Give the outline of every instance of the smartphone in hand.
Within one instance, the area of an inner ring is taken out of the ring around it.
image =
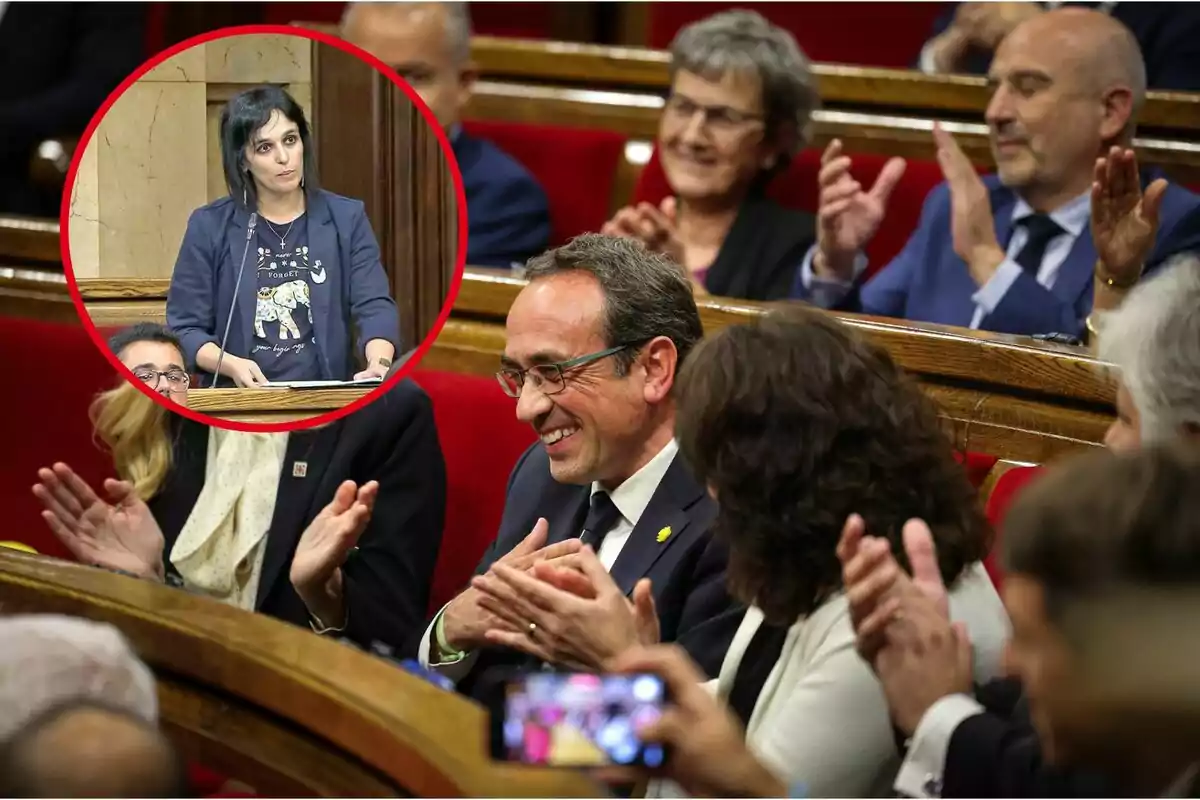
[[[661,768],[668,756],[661,745],[641,742],[637,730],[659,718],[668,699],[662,678],[648,674],[608,674],[538,671],[524,672],[506,671],[489,675],[487,697],[491,729],[491,752],[493,759],[524,764],[566,768],[590,768],[610,766]]]

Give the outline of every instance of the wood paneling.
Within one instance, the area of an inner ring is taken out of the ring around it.
[[[247,389],[227,388],[190,390],[188,396],[188,407],[197,412],[230,421],[257,423],[281,423],[312,418],[344,407],[360,399],[372,390],[367,388],[327,389],[310,389],[302,390],[264,387]]]
[[[314,133],[323,185],[337,193],[363,199],[379,244],[382,258],[401,317],[402,351],[415,347],[432,327],[447,296],[453,273],[457,235],[456,200],[448,167],[435,134],[405,93],[386,78],[350,54],[322,44],[314,61],[314,103],[324,123]]]
[[[481,707],[355,648],[262,615],[249,613],[195,594],[78,565],[0,549],[0,605],[6,613],[52,613],[73,615],[116,625],[155,672],[160,686],[160,717],[186,758],[215,767],[230,777],[256,787],[261,796],[598,797],[600,789],[576,773],[492,763],[488,758],[486,712]]]

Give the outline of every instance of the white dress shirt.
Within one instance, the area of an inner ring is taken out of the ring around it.
[[[807,797],[864,797],[889,795],[899,762],[886,697],[870,666],[858,655],[846,595],[838,594],[789,628],[781,653],[759,693],[747,727],[746,741],[751,750],[788,786],[803,787]],[[989,680],[999,673],[1002,650],[1009,633],[1008,619],[999,597],[981,563],[971,565],[950,594],[951,618],[966,623],[974,649],[975,680]],[[747,649],[764,618],[760,609],[749,608],[730,646],[718,678],[705,684],[721,698],[728,697]],[[648,797],[676,797],[684,795],[676,783],[653,781]]]
[[[597,556],[606,569],[611,569],[627,542],[678,452],[678,444],[673,438],[665,447],[633,475],[611,492],[610,497],[622,517],[609,531],[601,543]],[[478,654],[472,651],[463,659],[448,663],[430,663],[431,643],[436,627],[445,607],[442,608],[426,630],[419,648],[418,656],[420,665],[434,670],[456,681],[461,679],[472,669]],[[592,494],[604,489],[597,481],[590,486]]]
[[[971,296],[976,308],[969,327],[977,330],[987,314],[993,313],[1023,271],[1015,259],[1028,240],[1028,231],[1017,222],[1035,213],[1026,201],[1018,197],[1012,211],[1011,219],[1013,230],[1006,252],[1006,257],[991,278]],[[1065,231],[1049,241],[1036,277],[1039,284],[1048,289],[1053,287],[1063,264],[1090,220],[1091,190],[1067,202],[1048,216]],[[859,253],[855,261],[852,281],[844,282],[816,276],[812,264],[817,248],[813,244],[801,265],[801,281],[813,304],[823,308],[831,308],[842,300],[869,265],[865,254]]]

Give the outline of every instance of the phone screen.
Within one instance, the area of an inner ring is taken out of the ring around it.
[[[590,767],[610,765],[660,767],[665,755],[661,745],[642,743],[637,735],[638,728],[658,719],[666,697],[662,679],[652,675],[603,675],[579,673],[534,672],[509,679],[503,683],[498,708],[493,709],[493,754],[496,758],[525,764],[558,767]]]

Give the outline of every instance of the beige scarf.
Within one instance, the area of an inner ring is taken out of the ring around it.
[[[281,471],[285,457],[288,435],[238,432],[211,427],[204,486],[171,552],[170,559],[182,578],[186,587],[247,610],[254,610],[267,533],[273,517]]]

